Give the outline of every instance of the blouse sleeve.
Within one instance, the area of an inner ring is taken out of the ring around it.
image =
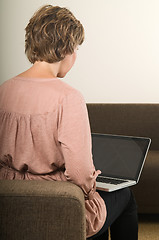
[[[61,147],[64,158],[65,164],[65,170],[64,174],[67,180],[77,185],[82,188],[86,199],[93,199],[94,192],[96,191],[96,186],[95,182],[96,178],[100,171],[96,171],[93,163],[92,156],[92,149],[90,128],[87,110],[85,102],[82,95],[78,91],[74,91],[74,92],[65,96],[60,108],[59,124],[58,129],[58,140],[61,144]]]

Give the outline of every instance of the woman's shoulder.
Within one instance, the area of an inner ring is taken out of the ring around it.
[[[77,98],[75,99],[79,98],[83,99],[83,96],[81,92],[77,89],[73,87],[67,83],[59,79],[58,83],[61,93],[63,96],[63,98]]]

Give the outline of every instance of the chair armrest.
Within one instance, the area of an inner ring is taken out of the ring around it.
[[[2,240],[6,239],[15,240],[30,240],[34,239],[43,240],[51,240],[55,239],[64,240],[86,240],[86,229],[84,196],[82,190],[77,186],[69,182],[50,181],[40,180],[0,180],[0,239]]]

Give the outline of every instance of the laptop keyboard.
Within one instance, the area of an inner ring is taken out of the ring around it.
[[[121,180],[117,179],[105,178],[97,177],[96,181],[105,183],[117,185],[121,183],[127,182],[127,180]]]

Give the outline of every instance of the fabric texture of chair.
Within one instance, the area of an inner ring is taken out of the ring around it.
[[[34,180],[30,181],[24,180],[0,180],[0,239],[3,240],[49,240],[86,240],[85,212],[84,197],[82,190],[77,186],[68,182],[62,182],[39,180]]]

